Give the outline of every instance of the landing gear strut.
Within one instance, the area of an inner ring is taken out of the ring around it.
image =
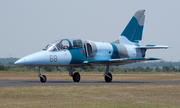
[[[79,82],[80,80],[80,74],[77,72],[76,71],[73,75],[73,67],[70,67],[69,75],[72,77],[74,82]]]
[[[104,78],[106,82],[111,82],[112,80],[112,75],[109,71],[109,64],[107,64],[105,73],[104,74]]]
[[[40,79],[41,82],[44,83],[45,83],[47,79],[45,75],[42,75],[42,67],[38,67],[40,68],[40,71],[38,75]]]

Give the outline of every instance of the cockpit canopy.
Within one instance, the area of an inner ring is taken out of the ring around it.
[[[83,47],[83,41],[80,39],[59,39],[61,40],[57,40],[48,44],[43,50],[50,51],[56,51],[66,49],[70,49],[74,48]]]

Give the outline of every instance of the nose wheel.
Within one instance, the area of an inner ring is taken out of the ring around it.
[[[45,83],[47,79],[45,75],[42,75],[42,77],[40,77],[40,81],[43,83]]]
[[[38,75],[40,79],[41,82],[44,83],[48,80],[47,79],[45,75],[42,75],[42,67],[38,67],[40,68],[40,71]]]

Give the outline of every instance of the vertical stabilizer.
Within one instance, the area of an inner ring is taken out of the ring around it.
[[[145,10],[140,10],[136,12],[126,27],[122,33],[120,37],[122,37],[122,36],[127,38],[129,41],[133,42],[137,42],[141,40],[142,40],[143,27],[144,25],[145,16],[144,14]],[[120,39],[119,42],[121,43]]]

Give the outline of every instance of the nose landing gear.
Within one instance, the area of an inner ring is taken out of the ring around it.
[[[47,79],[45,75],[42,75],[42,77],[40,77],[40,81],[43,83],[45,83]]]
[[[42,67],[40,67],[40,71],[38,75],[40,79],[41,82],[44,83],[48,80],[47,79],[45,75],[42,75]]]

